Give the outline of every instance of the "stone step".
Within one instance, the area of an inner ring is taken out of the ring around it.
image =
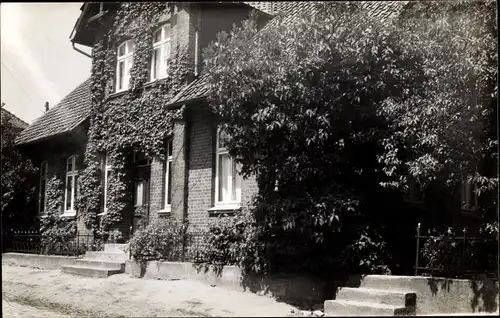
[[[76,261],[76,265],[79,266],[83,266],[95,268],[114,269],[125,271],[125,262],[123,261],[115,261],[107,260],[105,261],[97,259],[87,259],[83,258],[85,259],[79,259]]]
[[[374,303],[353,301],[343,300],[328,300],[324,302],[324,314],[329,317],[336,316],[383,316],[408,315],[408,309],[402,306],[387,305]]]
[[[342,287],[338,292],[336,296],[336,300],[344,300],[364,302],[407,307],[410,306],[416,306],[416,293],[412,291],[393,290],[387,289],[363,288],[356,288]]]
[[[94,251],[87,251],[85,254],[85,258],[88,259],[96,259],[104,261],[110,261],[108,260],[117,261],[125,261],[129,259],[127,254],[126,254],[122,252],[114,252]]]
[[[402,276],[380,275],[368,275],[363,278],[361,282],[360,287],[365,288],[370,288],[390,290],[399,290],[397,291],[406,290],[412,290],[413,282],[416,278],[411,276]]]
[[[98,278],[105,278],[115,274],[123,273],[124,271],[120,269],[97,268],[85,266],[70,265],[72,266],[62,266],[62,270],[64,273],[83,276]]]
[[[119,252],[127,253],[125,252],[128,247],[128,244],[104,244],[104,252],[116,252],[121,253]]]

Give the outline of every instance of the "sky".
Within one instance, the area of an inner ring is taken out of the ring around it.
[[[69,37],[80,14],[81,3],[8,3],[2,2],[0,6],[1,18],[1,37],[1,101],[6,103],[5,108],[26,122],[31,123],[45,112],[45,102],[48,101],[51,108],[56,105],[59,101],[90,76],[91,59],[73,49]],[[77,46],[89,54],[91,48]]]

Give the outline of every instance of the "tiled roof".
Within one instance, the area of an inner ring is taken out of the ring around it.
[[[29,143],[60,134],[71,131],[89,116],[91,108],[90,83],[90,78],[89,78],[66,96],[55,106],[49,110],[37,119],[16,138],[16,144],[22,144]]]
[[[3,108],[1,108],[1,116],[4,117],[10,117],[11,122],[14,127],[19,129],[22,130],[28,127],[28,123],[27,123],[9,111]]]
[[[208,73],[203,73],[191,83],[183,89],[169,101],[168,105],[184,103],[188,101],[205,97],[208,95]],[[362,6],[367,9],[372,16],[379,18],[383,21],[398,15],[409,1],[360,1]],[[314,9],[313,1],[303,2],[305,1],[285,1],[277,3],[274,9],[283,13],[283,25],[290,25],[294,23],[302,12],[308,12],[312,14]],[[278,18],[274,18],[259,32],[268,29],[278,24]]]

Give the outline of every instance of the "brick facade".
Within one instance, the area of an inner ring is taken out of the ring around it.
[[[217,213],[207,211],[214,206],[215,184],[215,146],[216,124],[207,104],[193,105],[184,119],[175,121],[172,143],[172,153],[171,204],[170,211],[165,211],[165,200],[166,166],[165,161],[157,157],[153,159],[149,168],[149,218],[141,221],[150,221],[160,216],[169,217],[188,222],[193,230],[197,231],[207,226],[208,220]],[[216,36],[221,31],[230,31],[234,23],[238,24],[247,18],[251,8],[239,5],[223,5],[219,6],[196,3],[178,3],[172,14],[165,13],[160,22],[171,22],[171,45],[172,51],[178,48],[188,54],[187,59],[196,75],[195,62],[199,72],[202,64],[201,52]],[[77,152],[79,160],[76,168],[83,170],[83,157],[87,139],[79,137],[71,140],[71,147],[67,148],[68,136],[61,136],[50,141],[58,147],[63,147],[65,152]],[[134,215],[134,209],[127,208],[123,216],[123,222],[114,228],[119,228],[126,237],[131,227],[136,229],[140,218]],[[256,190],[255,180],[251,179],[242,181],[242,204],[247,204]],[[78,229],[83,235],[89,231],[82,220],[77,218]],[[56,148],[42,148],[38,151],[52,155],[60,154]],[[107,96],[113,92],[115,81],[111,78],[106,87]],[[64,159],[58,165],[63,169],[62,177],[64,182],[65,174],[65,162],[66,154],[62,155]],[[86,135],[88,126],[84,125],[79,133]],[[96,34],[95,39],[99,39],[108,30],[101,30],[101,34]],[[49,174],[53,166],[57,163],[49,163]],[[38,154],[32,156],[44,160]],[[186,85],[192,79],[188,77]],[[129,195],[134,196],[134,191]]]

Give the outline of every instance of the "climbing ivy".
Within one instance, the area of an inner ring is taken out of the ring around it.
[[[76,223],[74,218],[61,217],[64,204],[64,194],[63,167],[66,167],[61,160],[53,159],[48,162],[53,163],[51,166],[50,164],[52,177],[47,180],[46,189],[46,215],[41,220],[41,231],[47,239],[55,239],[76,234]]]
[[[78,200],[78,210],[87,227],[91,227],[101,234],[105,234],[122,221],[122,215],[132,205],[133,173],[133,153],[141,151],[149,158],[156,156],[164,159],[164,140],[172,135],[174,119],[182,118],[182,111],[169,111],[166,107],[169,100],[177,94],[190,74],[191,69],[185,48],[177,46],[172,50],[173,54],[168,61],[168,77],[148,84],[152,51],[152,35],[163,22],[168,22],[168,17],[174,13],[174,3],[164,2],[161,3],[122,3],[112,18],[112,26],[94,44],[92,55],[91,96],[92,103],[88,139],[84,162],[85,167],[79,178],[80,193]],[[117,46],[129,38],[135,43],[134,59],[130,74],[129,91],[115,94],[115,75]],[[97,216],[100,212],[100,196],[103,191],[100,178],[102,174],[100,161],[104,153],[108,153],[112,167],[108,181],[107,202],[107,213],[103,215],[99,223]]]

